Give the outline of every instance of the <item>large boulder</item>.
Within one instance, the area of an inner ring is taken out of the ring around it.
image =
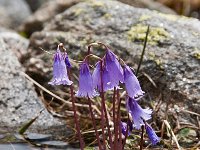
[[[0,30],[0,36],[4,41],[8,48],[12,50],[17,57],[20,62],[23,62],[22,58],[24,58],[28,53],[27,48],[29,44],[29,40],[26,39],[21,36],[17,33],[11,30],[6,29],[1,27]]]
[[[25,123],[27,123],[31,119],[37,115],[44,106],[40,99],[38,97],[32,84],[29,80],[25,78],[24,74],[25,70],[21,65],[17,58],[16,53],[27,51],[29,41],[26,39],[20,36],[16,33],[1,28],[0,37],[0,77],[1,75],[0,82],[1,82],[0,87],[0,117],[1,115],[0,125],[1,131],[7,129],[11,128],[15,130],[20,126]],[[32,129],[38,131],[60,125],[64,125],[60,120],[56,119],[50,114],[45,110],[40,116],[38,120],[33,124]]]
[[[2,26],[8,28],[16,29],[31,13],[30,9],[27,3],[23,0],[0,0],[0,15],[1,17],[0,22],[0,26]]]
[[[146,51],[139,78],[142,84],[144,90],[152,99],[157,100],[162,98],[162,102],[166,104],[159,108],[162,112],[164,119],[166,114],[165,110],[180,115],[179,121],[183,123],[191,123],[196,124],[196,117],[194,112],[200,113],[200,70],[199,66],[200,62],[200,44],[199,40],[200,36],[200,22],[195,19],[172,15],[168,15],[144,9],[135,8],[117,1],[107,1],[99,0],[97,1],[90,1],[82,2],[70,8],[64,12],[56,16],[51,22],[46,24],[44,28],[41,32],[35,32],[31,37],[29,50],[39,59],[44,58],[43,66],[35,70],[40,70],[32,73],[30,69],[29,74],[42,74],[43,71],[44,78],[50,78],[51,67],[50,66],[52,63],[50,58],[39,49],[40,46],[47,50],[55,50],[58,43],[60,42],[64,43],[71,58],[81,60],[87,49],[86,45],[95,41],[100,41],[107,44],[123,59],[134,68],[136,68],[140,58],[146,31],[149,24],[150,30]],[[24,64],[28,67],[34,65],[36,69],[40,62],[36,63],[32,63],[28,61]],[[101,53],[98,51],[93,51],[97,54]]]
[[[48,1],[42,5],[41,6],[34,14],[27,18],[25,22],[19,27],[19,31],[27,35],[28,36],[30,36],[33,32],[42,30],[45,23],[52,19],[54,16],[64,11],[70,7],[78,3],[81,0],[66,0],[68,1],[60,0],[53,0]],[[43,2],[41,1],[36,1],[39,2]],[[34,4],[35,2],[35,0],[34,0]],[[29,2],[31,2],[30,0]]]

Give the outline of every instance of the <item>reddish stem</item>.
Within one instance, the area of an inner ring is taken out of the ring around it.
[[[97,140],[99,148],[99,150],[103,150],[102,149],[101,143],[99,138],[99,134],[97,130],[95,119],[95,117],[92,110],[92,106],[90,98],[88,96],[88,103],[89,101],[88,105],[89,103],[89,108],[92,120],[93,126],[95,130],[95,133]]]
[[[87,55],[89,55],[91,53],[91,49],[92,45],[90,45],[89,44],[88,49]]]
[[[102,134],[103,146],[105,150],[106,148],[106,141],[104,127],[105,123],[104,116],[103,104],[101,102],[101,124]]]
[[[115,102],[116,88],[114,86],[113,99],[113,117],[114,129],[114,133],[116,133],[116,125],[115,112],[115,107],[116,103]],[[114,150],[116,149],[117,138],[115,135],[114,140]]]
[[[144,132],[144,125],[142,125],[141,128],[142,130],[140,143],[140,150],[144,149],[143,148],[143,144]]]
[[[107,50],[109,49],[108,46],[107,47],[104,43],[98,42],[96,43],[102,46]]]
[[[103,149],[106,150],[106,140],[104,128],[105,123],[104,116],[103,104],[101,104],[101,122],[102,136],[103,145]],[[91,53],[91,47],[94,45],[90,44],[88,47],[88,51],[87,55],[90,55]],[[88,64],[89,62],[89,57],[87,60]],[[98,142],[98,145],[100,143],[100,139]],[[99,145],[100,147],[101,145],[102,144]]]
[[[74,113],[74,118],[75,124],[79,139],[80,143],[80,146],[81,150],[84,150],[85,143],[84,142],[81,135],[79,122],[78,119],[76,111],[75,100],[74,96],[73,85],[70,85],[70,89],[72,102],[72,106]],[[71,80],[71,73],[69,68],[68,70],[69,80]]]
[[[102,46],[107,50],[110,48],[104,44],[100,42],[96,42],[98,43],[92,43],[88,45],[88,56],[91,52],[91,47],[95,45],[101,45]]]
[[[118,126],[119,128],[119,144],[120,150],[122,150],[123,143],[122,142],[122,130],[120,125]],[[119,121],[121,124],[121,113],[119,111]]]
[[[102,104],[105,115],[106,123],[108,131],[109,141],[111,149],[112,150],[113,149],[112,142],[112,138],[110,129],[109,122],[107,114],[106,106],[105,101],[104,92],[103,87],[104,89],[103,84],[103,63],[101,60],[101,92]]]
[[[118,130],[117,131],[119,131],[119,146],[121,150],[122,148],[122,135],[121,128],[119,124],[121,120],[121,112],[120,111],[121,101],[119,93],[119,91],[117,88],[117,100],[118,104],[117,113],[117,128]],[[118,132],[117,133],[117,138],[118,136]]]

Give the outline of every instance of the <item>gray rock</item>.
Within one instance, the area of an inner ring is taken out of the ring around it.
[[[30,9],[26,2],[23,0],[0,0],[0,14],[1,18],[0,25],[7,28],[9,28],[7,27],[15,29],[31,14]]]
[[[53,1],[51,0],[26,0],[26,1],[29,5],[29,6],[33,12],[35,11],[41,6],[45,3],[49,1]]]
[[[4,29],[4,33],[0,32],[0,77],[0,117],[1,115],[0,124],[0,128],[14,128],[15,131],[20,125],[28,122],[31,119],[36,116],[39,112],[44,106],[39,98],[38,98],[32,83],[28,80],[27,80],[23,74],[25,70],[21,65],[18,60],[18,59],[15,55],[15,50],[20,48],[26,51],[28,46],[28,40],[21,37],[15,33],[7,31],[7,33]],[[60,120],[56,119],[50,114],[45,110],[40,116],[38,120],[33,124],[32,128],[37,131],[53,127],[57,125],[64,125]],[[20,47],[16,46],[20,44]]]
[[[49,1],[45,3],[32,15],[20,26],[19,30],[29,36],[33,33],[33,32],[42,30],[45,23],[52,19],[54,16],[64,11],[70,7],[74,5],[80,1],[81,0],[70,0],[66,1],[60,0],[55,0],[53,1]]]
[[[0,6],[0,15],[2,19],[0,19],[0,25],[4,27],[10,27],[12,23],[11,19],[10,19],[8,14],[6,12],[5,8],[4,8]]]
[[[42,47],[47,50],[56,49],[56,45],[60,42],[64,43],[71,58],[80,60],[84,58],[83,54],[87,51],[86,45],[95,41],[100,41],[107,44],[130,65],[135,68],[137,67],[143,46],[147,26],[150,25],[150,33],[148,41],[147,49],[142,66],[140,79],[144,90],[151,95],[153,99],[158,99],[159,94],[162,93],[165,102],[171,104],[170,107],[174,109],[172,104],[176,104],[181,110],[185,109],[200,113],[200,66],[199,68],[200,43],[198,39],[200,38],[200,23],[198,20],[190,18],[164,14],[144,9],[135,8],[116,1],[107,1],[100,0],[96,1],[89,1],[80,3],[70,8],[64,12],[56,16],[51,22],[46,24],[43,31],[34,33],[31,37],[30,51],[34,52],[36,51],[40,54],[37,47]],[[181,112],[183,121],[193,121],[189,114]],[[153,79],[157,86],[157,88],[155,88],[142,72],[144,72]],[[51,62],[47,62],[43,67],[48,69]],[[95,54],[100,55],[100,51],[94,50]],[[49,74],[50,70],[44,74]]]
[[[9,49],[11,49],[15,54],[20,62],[23,62],[23,58],[28,54],[27,48],[29,44],[29,40],[26,39],[15,32],[14,31],[3,28],[0,28],[0,37],[5,40],[4,41]]]

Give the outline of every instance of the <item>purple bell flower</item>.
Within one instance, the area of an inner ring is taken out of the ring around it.
[[[130,97],[128,97],[126,101],[126,108],[128,112],[129,113],[130,113],[133,120],[134,125],[136,129],[140,129],[142,124],[143,125],[144,125],[144,121],[143,120],[145,120],[145,121],[151,119],[151,115],[152,111],[151,109],[142,109],[140,105],[138,104],[136,100]]]
[[[98,89],[98,91],[101,91],[101,62],[99,61],[96,63],[96,67],[93,73],[92,78],[93,76],[94,87]],[[113,89],[114,87],[111,83],[111,82],[108,70],[105,65],[104,67],[103,65],[102,81],[103,79],[103,89],[104,93],[105,91]]]
[[[138,98],[142,96],[143,96],[144,92],[141,88],[139,82],[137,78],[131,70],[129,66],[125,65],[124,68],[124,81],[127,92],[129,97],[135,98],[137,100],[136,98]]]
[[[87,97],[91,98],[98,95],[98,94],[95,90],[93,85],[93,81],[92,76],[90,72],[89,67],[87,62],[83,62],[80,66],[79,84],[79,89],[76,94],[77,97]]]
[[[152,128],[148,123],[145,123],[145,125],[146,133],[147,133],[150,140],[152,144],[152,145],[156,145],[160,140],[161,139],[157,136],[155,132]]]
[[[117,87],[119,84],[119,80],[122,84],[124,82],[123,71],[123,70],[118,60],[117,59],[116,55],[110,50],[108,49],[105,56],[105,64],[108,71],[108,73],[110,77],[110,81],[113,87]]]
[[[122,134],[125,136],[126,135],[127,127],[127,123],[121,121],[120,126],[122,130]],[[129,136],[133,129],[133,125],[131,121],[129,119],[128,122],[128,136]]]
[[[63,58],[67,67],[70,68],[72,67],[70,62],[69,59],[68,55],[65,51],[63,54]]]
[[[53,77],[52,81],[47,84],[56,85],[62,85],[60,84],[67,85],[71,85],[73,82],[69,80],[68,76],[65,62],[59,49],[57,49],[57,51],[54,55],[53,70]]]
[[[126,136],[127,128],[127,123],[121,121],[120,125],[122,132],[123,135]],[[130,134],[130,130],[128,130],[128,137]]]

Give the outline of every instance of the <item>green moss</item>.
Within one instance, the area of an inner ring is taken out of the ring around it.
[[[28,37],[27,33],[22,31],[23,32],[19,32],[20,35],[25,38],[29,38]]]
[[[142,21],[140,22],[145,21],[151,18],[153,16],[146,15],[142,15],[139,19],[139,21]]]
[[[103,7],[105,4],[103,2],[99,1],[91,0],[91,3],[90,3],[92,7],[97,8],[99,7]]]
[[[80,14],[85,12],[84,11],[82,8],[78,8],[73,11],[73,15],[76,17],[80,15]]]
[[[192,55],[197,59],[200,60],[200,52],[196,52]]]
[[[161,59],[157,57],[156,57],[155,53],[151,52],[148,53],[149,60],[152,60],[154,63],[155,61],[155,64],[161,69],[165,69],[163,67],[163,63]]]
[[[149,52],[148,55],[150,58],[155,58],[155,53],[151,52]]]
[[[159,13],[158,14],[158,15],[168,20],[175,21],[179,19],[176,15],[167,14]]]
[[[103,17],[106,19],[109,19],[113,16],[111,14],[107,13],[106,14],[105,13]]]
[[[0,142],[3,143],[13,142],[17,142],[17,139],[12,135],[8,135],[6,136],[2,139],[0,139]]]
[[[154,60],[158,67],[159,65],[162,69],[162,61],[160,59],[156,59]]]
[[[163,41],[169,39],[169,34],[164,28],[158,27],[150,27],[150,30],[148,38],[148,44],[155,45],[160,41]],[[127,32],[128,40],[131,41],[139,41],[143,42],[145,39],[146,35],[147,27],[146,25],[138,24],[135,26],[131,27],[131,29]]]
[[[191,31],[192,35],[196,36],[200,36],[200,33],[196,32],[193,31],[192,33]]]

